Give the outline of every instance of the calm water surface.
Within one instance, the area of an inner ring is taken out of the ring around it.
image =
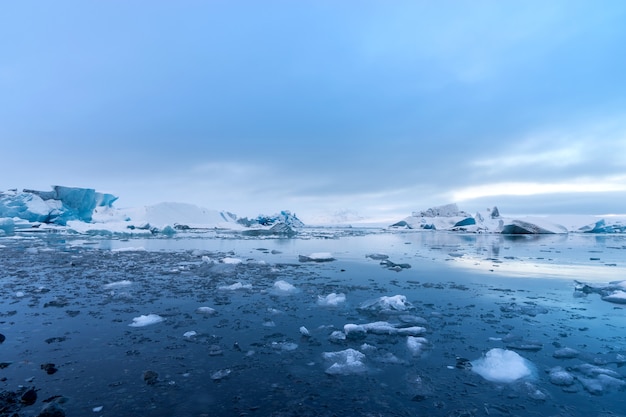
[[[212,236],[188,235],[182,238],[128,240],[42,235],[0,239],[0,332],[7,338],[0,346],[2,388],[5,393],[36,388],[36,404],[17,407],[20,416],[36,416],[48,403],[57,402],[68,416],[215,416],[219,415],[294,416],[312,415],[399,416],[576,416],[625,415],[626,311],[623,305],[603,301],[599,295],[575,291],[577,280],[600,285],[625,278],[625,237],[580,235],[510,238],[492,235],[462,235],[446,233],[387,233],[335,232],[326,230],[310,232],[304,239],[254,239],[233,235]],[[490,382],[471,370],[471,363],[495,347],[514,351],[529,362],[533,375],[510,383]],[[425,327],[420,351],[411,350],[402,334],[349,334],[345,340],[334,337],[348,324],[363,324],[381,321],[399,329],[416,325]],[[402,294],[410,304],[406,311],[393,313],[360,309],[363,302]],[[345,366],[345,373],[328,371],[336,361],[325,359],[325,353],[344,352],[350,349],[363,353],[359,366]],[[336,260],[325,262],[299,262],[299,256],[328,251]],[[574,379],[567,385],[556,383],[548,371],[559,366]],[[140,327],[131,327],[134,318],[155,314],[164,321]],[[332,293],[345,295],[345,301],[334,306],[319,305],[318,299]],[[367,256],[382,253],[398,268]],[[214,314],[198,313],[198,307],[211,307]],[[53,364],[57,372],[47,374],[45,364]],[[564,347],[575,353],[562,355]]]

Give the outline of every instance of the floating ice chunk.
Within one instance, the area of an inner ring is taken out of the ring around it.
[[[103,406],[98,406],[91,409],[93,410],[91,411],[95,412],[99,412],[103,410]]]
[[[199,306],[196,310],[197,313],[202,314],[209,316],[217,314],[217,311],[214,309],[210,307],[204,306],[200,307]]]
[[[396,295],[391,297],[385,296],[375,299],[366,301],[360,304],[359,310],[375,314],[394,314],[403,313],[412,309],[414,309],[414,307],[411,303],[407,301],[406,296],[402,295]]]
[[[17,298],[21,298],[25,296],[25,293],[22,291],[17,291],[15,294],[15,295]]]
[[[122,280],[120,281],[112,282],[104,285],[104,289],[113,289],[120,288],[132,285],[132,282],[128,280]]]
[[[602,297],[602,300],[614,303],[621,304],[626,304],[626,291],[620,290],[616,290],[609,294]]]
[[[193,331],[188,331],[183,334],[183,337],[189,339],[194,337],[198,334],[197,332],[192,330]]]
[[[301,326],[299,329],[299,331],[301,335],[306,337],[310,336],[310,332],[309,331],[305,326]]]
[[[278,295],[286,295],[293,294],[298,292],[298,289],[294,286],[288,282],[283,280],[278,280],[280,281],[277,281],[273,284],[272,293]]]
[[[331,253],[325,252],[319,252],[317,253],[311,253],[311,254],[307,256],[303,255],[299,255],[299,261],[302,262],[325,262],[334,261],[335,259]]]
[[[358,351],[350,348],[342,351],[332,352],[324,352],[322,357],[326,360],[332,363],[332,364],[325,372],[332,375],[342,375],[362,373],[366,371],[366,367],[364,363],[365,355]]]
[[[158,315],[154,314],[149,314],[147,315],[142,315],[138,317],[133,318],[133,323],[129,324],[130,327],[142,327],[158,323],[164,321],[164,318]]]
[[[244,261],[242,259],[230,257],[224,257],[226,258],[222,258],[220,261],[225,264],[230,264],[235,265],[240,264]]]
[[[318,296],[317,304],[321,306],[328,307],[335,307],[342,303],[346,302],[346,296],[342,293],[337,294],[333,292],[325,296]]]
[[[298,344],[291,342],[272,342],[271,346],[275,349],[283,351],[292,351],[297,349],[298,348]]]
[[[522,378],[529,377],[532,375],[532,363],[522,357],[514,351],[496,348],[490,350],[481,358],[472,362],[472,371],[476,372],[485,379],[494,382],[510,383]]]
[[[367,254],[365,258],[369,258],[373,260],[386,260],[390,257],[388,255],[379,253],[375,253],[371,254]]]
[[[553,357],[559,359],[568,359],[575,358],[579,356],[580,352],[572,348],[566,347],[564,348],[558,349],[553,353]]]
[[[230,369],[224,369],[216,371],[212,374],[211,374],[210,378],[213,380],[218,381],[223,379],[230,375],[231,371]]]
[[[143,247],[121,247],[119,248],[115,248],[110,251],[115,252],[130,252],[141,251],[145,251],[147,250]]]
[[[407,347],[409,351],[410,351],[412,355],[416,356],[421,354],[424,348],[428,343],[428,339],[421,337],[407,336]]]
[[[346,340],[346,335],[344,332],[340,331],[333,331],[329,337],[329,341],[337,343],[342,342]]]
[[[234,291],[242,289],[252,289],[252,285],[250,284],[243,284],[240,282],[236,282],[236,283],[229,285],[219,286],[218,289],[223,290]]]
[[[357,335],[368,333],[383,335],[409,335],[414,336],[423,334],[427,330],[423,327],[416,326],[399,328],[394,325],[384,321],[378,321],[380,322],[375,322],[358,325],[356,324],[348,324],[344,325],[344,332],[347,336],[352,335]]]
[[[554,367],[549,370],[549,378],[551,383],[555,385],[562,386],[569,386],[571,385],[576,381],[573,375],[565,370],[561,367]]]

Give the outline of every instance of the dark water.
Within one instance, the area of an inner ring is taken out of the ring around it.
[[[0,239],[0,332],[7,338],[0,346],[2,389],[5,393],[33,387],[38,391],[36,404],[13,406],[20,416],[36,416],[46,404],[57,401],[68,416],[216,416],[220,415],[295,416],[320,415],[391,416],[573,416],[626,415],[625,383],[626,370],[626,308],[603,301],[598,295],[575,292],[575,280],[602,282],[623,279],[626,242],[622,237],[554,236],[541,239],[507,239],[500,236],[463,236],[440,233],[329,236],[312,235],[309,239],[203,239],[193,235],[183,239],[127,241],[70,238],[58,235]],[[511,349],[532,363],[533,376],[510,383],[489,382],[474,372],[467,365],[493,348]],[[407,335],[364,334],[337,341],[328,337],[335,331],[343,331],[344,325],[386,321],[400,327],[414,319],[426,327],[424,348],[418,354],[407,348]],[[363,368],[354,373],[329,374],[324,352],[338,352],[351,348],[364,353]],[[358,308],[363,302],[385,296],[403,295],[415,307],[401,315],[369,312]],[[546,371],[559,365],[575,378],[570,386],[555,385]],[[322,263],[298,262],[298,255],[329,251],[337,260]],[[411,268],[391,269],[364,255],[383,252],[395,264],[410,264]],[[334,307],[317,305],[318,297],[343,292],[347,300]],[[164,321],[142,327],[131,327],[134,317],[157,313]],[[554,353],[565,347],[577,350],[576,358],[557,358]],[[273,285],[282,280],[294,285],[295,291],[281,291]],[[201,305],[215,309],[214,315],[195,312]],[[240,282],[245,288],[237,290],[219,289]],[[223,258],[238,258],[241,264],[221,263]],[[106,284],[129,280],[129,284],[106,288]],[[54,364],[55,373],[47,374],[45,364]],[[308,328],[309,336],[302,336],[300,326]]]

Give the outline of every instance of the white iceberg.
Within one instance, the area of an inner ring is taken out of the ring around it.
[[[472,366],[472,371],[478,374],[487,380],[494,382],[509,383],[532,376],[533,372],[533,364],[513,351],[497,348],[489,350],[482,358],[471,362]]]

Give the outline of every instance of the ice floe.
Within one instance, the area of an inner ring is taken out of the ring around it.
[[[128,325],[131,327],[142,327],[162,322],[164,318],[156,314],[150,314],[146,315],[143,315],[133,318],[131,324]]]
[[[409,335],[414,336],[424,334],[427,330],[423,327],[418,326],[406,327],[399,327],[396,325],[384,321],[375,322],[362,324],[348,324],[344,325],[344,333],[348,336],[362,335],[369,333],[383,335]]]

